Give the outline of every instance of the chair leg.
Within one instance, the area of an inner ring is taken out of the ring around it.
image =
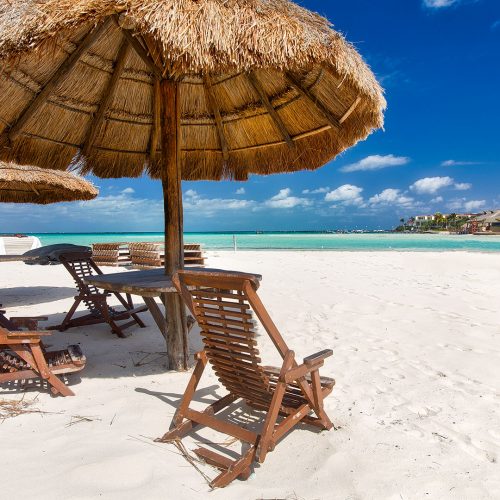
[[[272,439],[274,429],[279,413],[284,394],[286,390],[287,384],[285,380],[285,373],[292,367],[294,360],[294,351],[289,351],[285,356],[280,373],[278,382],[275,388],[273,396],[267,416],[263,426],[257,452],[257,460],[259,463],[263,463],[269,450]]]
[[[333,424],[324,410],[323,399],[323,395],[319,370],[315,370],[311,372],[312,389],[313,391],[314,406],[314,410],[320,420],[323,424],[326,430],[333,428]]]
[[[40,374],[42,378],[48,382],[51,386],[51,392],[55,395],[60,394],[63,396],[74,396],[74,393],[54,374],[52,372],[47,364],[45,357],[42,350],[40,346],[35,344],[31,346],[31,351],[34,358],[37,366],[37,370]]]
[[[72,318],[81,302],[82,302],[82,298],[78,297],[75,297],[75,301],[63,320],[63,321],[60,325],[49,327],[49,329],[56,329],[60,331],[64,331],[68,329],[70,325],[71,321]]]
[[[103,296],[100,300],[96,300],[94,303],[99,310],[104,320],[111,328],[112,333],[116,334],[119,338],[127,338],[123,331],[120,327],[113,319],[109,311],[108,305],[105,297]]]
[[[42,348],[39,344],[29,344],[25,345],[13,346],[12,349],[15,353],[17,355],[30,365],[32,371],[38,375],[42,379],[48,382],[51,387],[51,391],[54,395],[59,393],[64,396],[70,396],[75,394],[55,375],[51,372],[50,368],[47,364]]]
[[[250,471],[250,467],[255,458],[256,452],[256,446],[251,446],[243,456],[239,459],[228,469],[217,476],[210,484],[211,487],[216,488],[221,488],[226,486],[239,476],[249,472]]]
[[[190,402],[191,402],[207,363],[207,357],[204,351],[202,351],[196,355],[198,361],[191,377],[180,404],[175,413],[171,423],[169,431],[161,439],[161,441],[167,441],[173,438],[182,437],[183,432],[181,428],[185,413],[189,406]]]
[[[141,328],[145,328],[146,326],[145,324],[139,316],[138,314],[134,313],[130,315],[132,316],[132,317],[139,326]]]

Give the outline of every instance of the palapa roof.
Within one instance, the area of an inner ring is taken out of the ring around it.
[[[323,18],[285,0],[0,0],[0,158],[65,170],[71,161],[101,177],[140,176],[146,169],[154,178],[161,178],[159,134],[159,78],[175,79],[179,84],[181,123],[181,159],[183,179],[246,179],[250,173],[267,174],[317,168],[382,126],[386,104],[381,86],[356,50]]]
[[[95,198],[98,194],[98,190],[94,185],[80,177],[68,172],[30,166],[22,166],[10,163],[0,162],[0,202],[45,204],[65,201],[88,200]]]
[[[495,210],[497,211],[488,211],[472,219],[474,221],[482,222],[487,224],[496,223],[500,222],[500,210]]]

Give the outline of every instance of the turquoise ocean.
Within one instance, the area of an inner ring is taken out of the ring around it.
[[[246,233],[185,233],[184,238],[186,243],[200,243],[208,250],[233,250],[233,235],[235,236],[238,250],[325,250],[348,251],[472,251],[491,252],[500,252],[500,236],[447,235],[431,234],[400,234],[392,233],[358,234],[346,234],[286,232]],[[163,233],[41,233],[33,234],[41,239],[43,246],[58,243],[69,243],[83,245],[100,242],[163,241]]]

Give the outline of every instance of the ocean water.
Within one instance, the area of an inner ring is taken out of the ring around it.
[[[429,234],[398,234],[394,233],[354,234],[306,233],[269,233],[260,234],[252,233],[235,233],[236,241],[238,250],[272,249],[295,250],[377,251],[467,251],[500,252],[500,236],[447,235]],[[59,243],[69,243],[83,245],[100,242],[164,241],[162,233],[43,233],[34,235],[39,237],[44,245]],[[206,249],[233,250],[233,233],[185,233],[184,238],[186,243],[201,243]]]

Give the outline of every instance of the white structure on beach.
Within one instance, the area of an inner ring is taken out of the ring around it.
[[[41,242],[39,238],[34,236],[0,236],[0,255],[21,255],[27,251],[41,247]]]

